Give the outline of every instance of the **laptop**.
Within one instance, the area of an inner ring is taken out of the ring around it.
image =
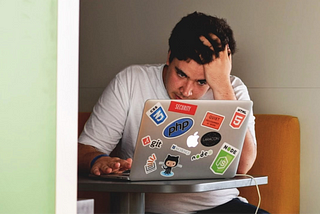
[[[160,180],[201,179],[224,178],[231,178],[235,176],[237,169],[252,107],[252,101],[210,100],[147,100],[145,103],[130,173],[100,175],[101,178],[137,181]]]

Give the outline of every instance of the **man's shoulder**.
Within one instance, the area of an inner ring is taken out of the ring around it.
[[[136,79],[145,77],[149,76],[148,77],[156,75],[159,75],[160,71],[162,70],[164,65],[162,64],[146,64],[142,65],[136,64],[135,65],[131,65],[125,68],[117,74],[117,78],[123,79],[124,78],[133,80],[131,79]]]

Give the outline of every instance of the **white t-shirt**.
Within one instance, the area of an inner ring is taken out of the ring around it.
[[[144,104],[147,99],[170,99],[164,85],[162,75],[164,64],[159,65],[137,65],[131,66],[118,73],[114,79],[108,85],[94,107],[93,111],[84,128],[79,138],[80,143],[93,146],[104,153],[109,154],[117,147],[117,156],[123,159],[126,159],[133,156],[135,146]],[[227,189],[225,190],[213,191],[201,193],[158,194],[146,194],[146,212],[165,213],[187,213],[198,210],[208,209],[225,203],[238,196],[240,192],[236,189]],[[232,84],[235,94],[238,100],[250,100],[247,88],[240,79],[234,76],[230,76],[230,80]],[[252,113],[249,119],[249,130],[255,140],[254,121],[254,117]],[[200,99],[214,99],[212,91],[210,90]]]

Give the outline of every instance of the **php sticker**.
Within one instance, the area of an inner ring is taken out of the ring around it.
[[[189,131],[193,126],[194,125],[194,121],[192,118],[186,117],[185,118],[181,118],[176,120],[172,122],[164,128],[163,132],[163,136],[166,138],[174,138],[182,135]]]
[[[221,175],[223,175],[225,172],[229,167],[234,160],[237,155],[238,155],[239,151],[238,149],[232,146],[227,143],[224,143],[220,149],[211,166],[210,167],[213,173]]]
[[[205,116],[201,124],[204,127],[210,128],[212,129],[219,130],[223,122],[225,117],[221,115],[211,112],[207,111]]]
[[[230,124],[230,126],[234,129],[240,129],[244,121],[249,113],[249,111],[245,109],[238,107],[235,111],[231,121]]]
[[[148,174],[157,170],[156,159],[157,161],[156,155],[154,153],[150,156],[149,156],[145,166],[144,165],[145,173]]]
[[[185,114],[194,115],[197,109],[197,105],[189,104],[180,102],[172,101],[171,100],[168,110],[169,111]]]
[[[167,118],[168,117],[161,104],[159,103],[156,104],[145,113],[149,116],[149,117],[155,124],[157,126],[162,125],[160,124],[164,123]]]

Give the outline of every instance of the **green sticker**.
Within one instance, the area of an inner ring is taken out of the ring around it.
[[[239,152],[239,150],[232,146],[226,143],[224,143],[220,149],[220,150],[214,160],[210,168],[215,174],[218,174],[223,175],[225,172],[229,167]]]

